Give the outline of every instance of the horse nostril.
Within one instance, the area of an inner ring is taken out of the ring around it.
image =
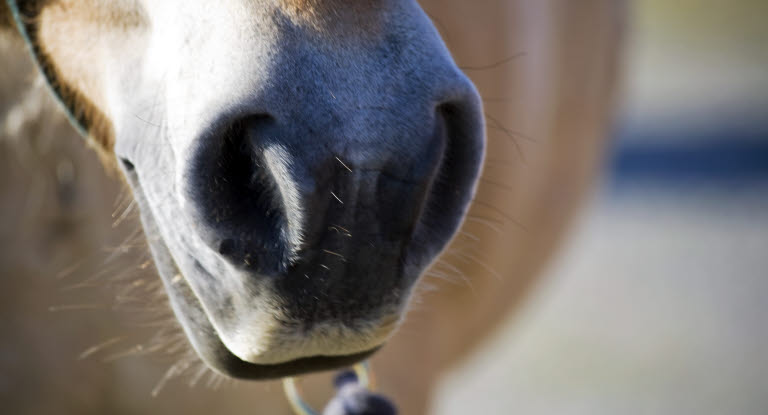
[[[120,162],[123,164],[124,168],[128,171],[133,171],[135,168],[134,164],[132,162],[125,158],[120,158]]]
[[[413,239],[420,241],[432,241],[423,244],[424,249],[416,254],[427,260],[435,256],[451,238],[457,230],[472,199],[484,152],[484,131],[478,98],[469,97],[469,99],[443,103],[436,108],[437,132],[443,135],[445,145],[425,202],[425,206]]]
[[[287,266],[291,248],[286,241],[286,215],[282,206],[280,192],[268,160],[264,157],[267,138],[277,135],[275,119],[267,114],[253,114],[216,126],[199,140],[200,145],[190,166],[189,175],[190,181],[185,185],[190,199],[196,202],[188,205],[195,219],[199,224],[199,234],[208,245],[234,266],[246,268],[265,274],[278,273]]]
[[[235,241],[231,239],[227,238],[229,239],[225,239],[219,244],[219,248],[218,251],[221,255],[225,256],[229,256],[233,254],[234,254],[236,247]]]

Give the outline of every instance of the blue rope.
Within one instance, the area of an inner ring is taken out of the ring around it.
[[[337,389],[337,393],[334,397],[328,404],[323,412],[323,415],[397,415],[397,411],[394,405],[390,400],[383,396],[372,392],[361,384],[356,373],[352,371],[343,371],[336,376],[334,383]]]
[[[23,19],[17,0],[5,0],[11,12],[12,17],[19,33],[28,49],[31,56],[38,70],[43,76],[49,89],[52,93],[56,100],[63,109],[70,124],[76,129],[79,134],[85,138],[90,135],[84,125],[80,122],[65,103],[59,91],[50,83],[50,79],[46,75],[42,62],[40,61],[37,49],[33,43]]]

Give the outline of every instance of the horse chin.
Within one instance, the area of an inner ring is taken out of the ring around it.
[[[191,346],[200,359],[210,368],[229,377],[252,380],[267,380],[293,376],[351,366],[370,357],[384,345],[380,344],[359,352],[343,354],[305,356],[272,363],[254,363],[238,357],[225,343],[211,322],[198,298],[176,264],[167,245],[158,237],[150,237],[150,247],[174,313]],[[156,229],[154,220],[149,214],[141,216],[149,237]]]
[[[228,348],[211,324],[209,320],[200,320],[195,317],[203,312],[201,308],[189,308],[185,305],[183,309],[176,311],[177,317],[182,323],[183,328],[190,342],[201,360],[210,368],[224,375],[235,378],[251,380],[268,380],[301,375],[314,372],[325,371],[351,366],[372,356],[383,344],[358,353],[328,356],[324,355],[307,356],[280,362],[266,364],[249,362],[240,358]],[[181,300],[173,297],[179,295],[187,297],[182,287],[176,293],[169,291],[171,302],[180,302],[184,304],[189,304],[186,298]]]

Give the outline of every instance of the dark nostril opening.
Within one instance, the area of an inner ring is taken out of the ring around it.
[[[484,149],[484,139],[481,113],[478,106],[469,100],[441,104],[436,109],[437,134],[442,134],[445,145],[425,202],[425,207],[414,237],[418,241],[429,241],[433,243],[424,243],[424,247],[431,247],[423,252],[425,258],[430,258],[443,248],[433,241],[448,242],[457,229],[471,200],[482,161]]]
[[[135,168],[134,164],[132,162],[125,158],[120,158],[120,161],[124,167],[127,171],[133,171]]]
[[[235,251],[236,245],[234,240],[230,239],[225,239],[220,243],[218,251],[221,255],[226,256],[232,255]]]
[[[484,138],[482,134],[482,121],[469,104],[461,102],[455,103],[446,103],[437,107],[437,122],[444,124],[442,130],[446,143],[444,152],[436,179],[438,187],[447,182],[466,192],[471,190],[478,174],[484,151]],[[460,204],[464,201],[460,198],[457,202]]]
[[[274,133],[275,121],[269,114],[255,114],[240,118],[216,129],[203,141],[190,171],[190,198],[196,202],[192,205],[202,226],[201,234],[213,249],[235,266],[251,269],[268,275],[281,271],[286,266],[290,255],[286,241],[285,220],[280,194],[269,166],[263,156],[266,136]]]

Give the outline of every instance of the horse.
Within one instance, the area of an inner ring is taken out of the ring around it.
[[[19,28],[51,89],[107,166],[124,176],[140,209],[143,227],[171,306],[194,351],[210,368],[232,377],[268,379],[345,366],[377,352],[382,388],[391,391],[406,413],[425,413],[430,389],[440,372],[473,347],[517,302],[546,259],[594,174],[609,118],[623,6],[618,2],[596,1],[581,5],[509,3],[519,21],[509,33],[519,35],[521,45],[545,45],[509,61],[524,67],[494,75],[499,63],[459,68],[431,20],[414,1],[281,0],[206,2],[76,1],[15,1]],[[407,341],[393,336],[416,296],[422,296],[429,315],[419,319],[420,335]],[[414,293],[422,276],[452,274],[473,276],[470,286],[443,283],[435,294]],[[485,105],[465,72],[482,76],[475,84],[485,90],[482,77],[506,79],[515,99],[485,94]],[[525,137],[509,130],[505,122],[489,114],[496,104],[528,114]],[[486,128],[493,137],[482,176]],[[503,274],[500,279],[474,278],[474,274]],[[480,44],[506,43],[506,39],[483,39]],[[455,3],[452,9],[486,8]],[[461,24],[437,17],[448,28]]]

